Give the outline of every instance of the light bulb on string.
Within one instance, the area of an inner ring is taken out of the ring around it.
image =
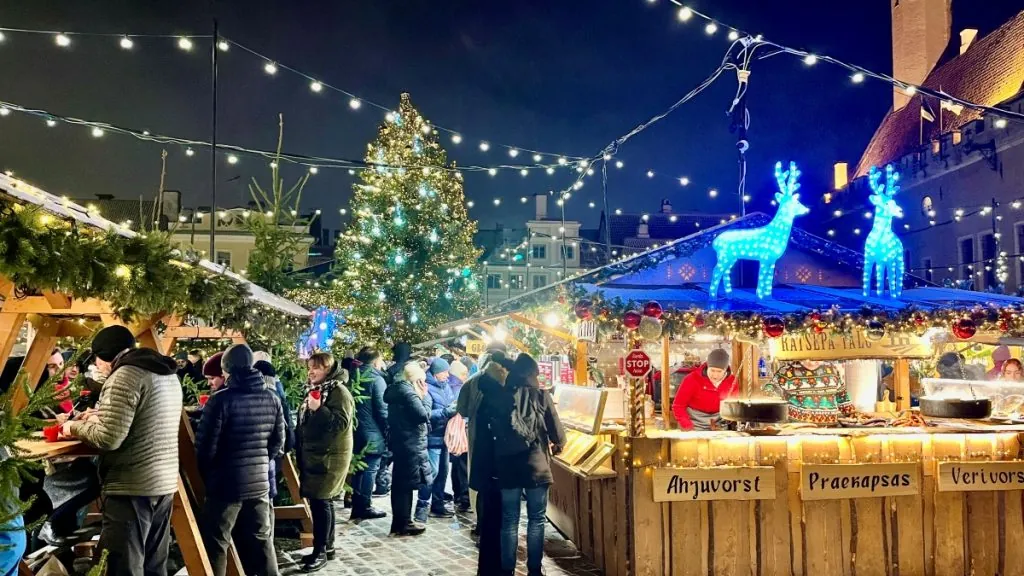
[[[178,48],[184,51],[191,51],[193,47],[193,42],[187,37],[179,37],[177,44]]]
[[[484,152],[486,152],[490,149],[490,145],[487,141],[482,141],[479,145],[479,149]]]
[[[0,43],[2,43],[6,38],[6,37],[2,31],[0,31]]]
[[[865,79],[865,75],[861,72],[857,72],[851,76],[851,81],[856,84],[862,83]]]
[[[547,169],[546,167],[546,172],[548,175],[552,175],[555,173],[555,169],[552,167],[548,167]]]
[[[492,168],[488,169],[488,174],[493,177],[494,176],[497,174],[497,169],[495,168]]]
[[[528,176],[529,171],[525,168],[524,168],[520,170],[521,176],[525,177]]]
[[[221,40],[217,42],[217,47],[220,51],[225,52],[229,51],[230,46],[229,42],[225,40]]]
[[[705,27],[705,31],[707,35],[713,35],[717,32],[718,26],[713,22],[709,22]]]
[[[718,193],[717,189],[711,188],[708,192],[709,198],[713,198],[717,197]]]
[[[264,71],[269,75],[275,75],[278,70],[277,66],[273,61],[268,61],[264,66]]]
[[[451,139],[452,143],[457,144],[455,145],[460,144],[462,140],[462,136],[460,134],[456,133],[451,136]]]
[[[99,138],[103,136],[104,134],[104,130],[98,127],[93,127],[91,133],[91,135],[95,138]]]
[[[688,186],[690,182],[689,178],[687,177],[682,177],[678,180],[682,186]]]
[[[518,149],[514,148],[512,148],[508,150],[508,152],[509,156],[513,158],[517,157],[519,153]]]
[[[559,157],[557,162],[558,162],[559,165],[566,165],[568,161],[567,160],[565,157]]]
[[[311,82],[310,87],[311,90],[316,93],[320,93],[322,91],[323,87],[322,83],[318,81],[315,80]]]
[[[69,47],[71,43],[70,37],[62,33],[60,33],[55,36],[55,42],[57,46],[62,47]]]
[[[624,167],[624,162],[620,160],[616,161],[615,165],[617,169],[620,169]]]
[[[186,156],[190,157],[194,156],[195,152],[194,151],[191,147],[187,148],[186,148],[185,152]]]
[[[319,171],[317,166],[310,166],[308,170],[310,174],[316,175],[318,172]]]
[[[691,8],[685,6],[680,8],[677,14],[678,18],[681,22],[685,22],[691,19],[693,15],[693,12]]]
[[[496,206],[500,206],[501,202],[500,198],[495,198],[493,201],[494,205]]]
[[[730,41],[734,41],[738,40],[739,36],[739,33],[735,30],[731,30],[728,34],[728,38]]]
[[[908,96],[912,96],[916,94],[917,90],[916,86],[912,85],[907,85],[904,89],[904,93]]]
[[[650,170],[649,169],[646,173],[646,174],[648,178],[653,178],[655,174],[654,171]]]
[[[232,165],[233,165],[237,164],[239,160],[237,156],[233,154],[229,154],[227,157],[227,162]]]
[[[993,126],[998,129],[1003,129],[1007,127],[1007,120],[1004,118],[998,118],[993,122]]]
[[[125,36],[120,39],[119,44],[122,49],[129,50],[133,49],[134,42],[129,36]]]
[[[58,124],[56,120],[52,118],[47,118],[46,123],[47,127],[54,127]]]
[[[539,154],[534,154],[533,157],[533,161],[536,162],[541,162],[542,160],[542,156]]]

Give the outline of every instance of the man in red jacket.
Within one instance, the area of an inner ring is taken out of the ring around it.
[[[673,415],[683,430],[712,430],[718,420],[721,401],[735,395],[737,390],[734,376],[730,372],[729,366],[730,362],[729,354],[724,349],[715,349],[709,355],[705,363],[688,375],[680,385],[672,405]]]

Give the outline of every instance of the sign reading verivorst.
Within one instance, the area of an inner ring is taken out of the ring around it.
[[[964,491],[991,491],[1020,490],[1024,489],[1024,462],[941,462],[938,466],[938,489],[943,492]]]
[[[775,468],[767,466],[747,467],[681,468],[655,468],[653,477],[654,493],[654,502],[680,501],[739,500],[762,500],[775,498]]]
[[[626,372],[630,375],[637,378],[645,376],[651,370],[651,361],[649,356],[644,352],[640,350],[631,350],[625,358],[624,367]]]
[[[782,336],[768,341],[772,354],[777,360],[825,360],[867,358],[919,358],[930,357],[933,353],[931,345],[924,338],[900,333],[888,333],[878,341],[869,340],[861,330],[855,330],[846,335],[826,331],[820,334],[809,332],[796,336]]]
[[[801,500],[812,500],[911,495],[920,493],[920,465],[915,463],[879,463],[875,464],[801,464]]]

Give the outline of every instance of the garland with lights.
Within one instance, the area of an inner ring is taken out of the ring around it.
[[[54,291],[79,299],[97,298],[109,302],[118,316],[126,320],[163,313],[204,318],[216,327],[240,330],[250,339],[291,338],[304,327],[306,319],[293,317],[254,303],[246,298],[245,292],[232,278],[206,273],[172,246],[167,235],[158,233],[141,234],[130,237],[84,229],[75,222],[62,220],[36,207],[4,201],[0,203],[0,274],[14,283],[16,296],[35,295],[41,291]]]
[[[632,333],[644,339],[655,339],[666,333],[675,338],[684,339],[702,334],[756,341],[784,336],[798,337],[831,333],[848,336],[860,330],[869,340],[876,341],[888,334],[912,334],[923,335],[931,329],[949,330],[957,339],[968,340],[981,331],[1012,337],[1024,337],[1024,307],[977,306],[936,310],[925,310],[911,306],[901,311],[888,311],[866,306],[855,312],[841,311],[838,307],[782,314],[765,314],[754,312],[664,308],[657,302],[625,301],[619,298],[606,299],[600,291],[588,294],[580,288],[566,287],[560,289],[554,300],[544,304],[535,304],[522,311],[537,318],[554,313],[553,322],[568,326],[575,322],[584,320],[596,322],[598,338],[620,339]]]
[[[361,344],[383,346],[396,341],[417,342],[430,338],[429,327],[470,315],[480,306],[480,284],[476,267],[480,251],[472,243],[477,224],[468,217],[460,173],[445,169],[451,167],[433,129],[415,109],[406,93],[402,95],[399,108],[381,125],[377,139],[368,146],[367,161],[378,164],[375,170],[362,172],[362,183],[356,185],[351,205],[353,221],[339,240],[335,270],[336,279],[327,290],[299,300],[310,302],[316,299],[333,310],[343,310],[347,324]],[[417,164],[422,170],[393,169],[387,166]]]

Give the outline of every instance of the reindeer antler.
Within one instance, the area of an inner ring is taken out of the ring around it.
[[[886,179],[884,186],[879,181],[881,178],[881,173],[876,167],[872,166],[869,171],[869,184],[874,194],[881,196],[893,197],[900,189],[898,183],[900,174],[896,172],[892,164],[887,164],[885,173]]]
[[[776,163],[775,168],[775,177],[777,181],[780,192],[783,196],[791,195],[799,189],[800,185],[798,181],[800,173],[794,161],[789,162],[789,169],[782,172],[782,161]]]

